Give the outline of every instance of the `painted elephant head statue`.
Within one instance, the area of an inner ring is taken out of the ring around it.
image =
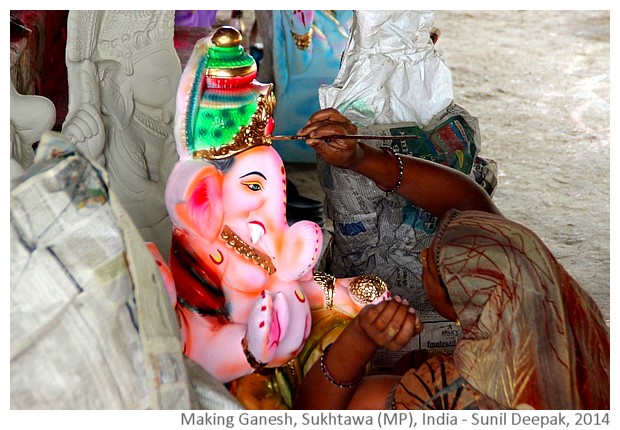
[[[253,59],[243,52],[238,31],[231,27],[222,27],[213,34],[210,45],[205,38],[198,42],[181,78],[178,95],[175,134],[179,159],[167,181],[166,204],[173,223],[173,243],[169,262],[175,290],[171,295],[175,297],[181,320],[186,352],[224,381],[251,371],[246,358],[250,355],[259,362],[275,366],[290,360],[301,347],[310,330],[310,307],[300,281],[310,280],[322,248],[322,234],[318,225],[306,220],[289,226],[286,217],[286,176],[282,160],[271,144],[269,136],[273,128],[272,115],[275,103],[271,85],[255,82],[256,65]],[[238,352],[242,365],[236,367],[224,351]]]
[[[271,84],[262,84],[256,81],[256,63],[242,50],[240,33],[232,27],[220,27],[211,38],[198,41],[179,83],[175,124],[175,137],[179,159],[168,179],[165,196],[166,204],[173,226],[172,245],[168,263],[155,253],[180,322],[185,354],[196,361],[222,382],[228,382],[250,374],[259,368],[282,366],[298,355],[313,330],[312,309],[335,308],[349,316],[355,315],[366,303],[385,298],[389,293],[382,280],[369,296],[367,279],[357,282],[314,273],[322,248],[322,232],[318,225],[309,221],[301,221],[289,226],[286,217],[286,176],[282,160],[271,144],[272,118],[275,102]]]

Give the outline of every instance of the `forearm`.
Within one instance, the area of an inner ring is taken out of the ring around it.
[[[378,349],[378,345],[364,334],[357,320],[353,320],[331,346],[323,358],[325,369],[333,378],[346,383],[357,381],[365,371],[367,364]],[[295,409],[346,409],[357,387],[340,387],[329,380],[324,373],[319,359],[304,377],[303,383],[300,387],[296,399]]]
[[[365,306],[323,354],[319,362],[314,364],[303,380],[296,399],[296,407],[306,409],[345,409],[351,405],[351,401],[358,391],[358,383],[360,388],[359,395],[365,398],[364,387],[368,387],[368,378],[361,379],[367,365],[380,346],[396,351],[401,349],[410,342],[412,336],[422,331],[422,323],[407,301],[395,296],[394,298]],[[384,394],[391,388],[389,382]],[[382,399],[379,404],[383,404]]]
[[[402,184],[394,191],[414,204],[441,218],[449,209],[470,210],[477,210],[495,213],[499,213],[498,209],[484,190],[470,178],[461,172],[430,161],[409,156],[400,155],[403,165]],[[348,168],[367,177],[384,189],[388,189],[395,185],[399,174],[399,166],[395,159],[388,153],[378,148],[372,147],[360,142],[356,162]]]
[[[314,113],[305,127],[300,130],[299,134],[309,136],[305,143],[315,149],[318,155],[331,165],[351,170],[367,177],[376,183],[381,189],[388,190],[395,188],[400,177],[401,182],[395,191],[410,202],[441,218],[450,209],[483,211],[495,213],[499,211],[483,188],[477,185],[473,180],[457,170],[426,160],[395,154],[349,139],[341,139],[332,137],[344,134],[352,135],[357,133],[357,127],[335,109],[329,108]],[[402,161],[402,178],[399,173],[400,169],[399,156]]]

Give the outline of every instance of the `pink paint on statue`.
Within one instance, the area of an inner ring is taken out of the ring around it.
[[[210,88],[206,75],[237,77],[235,84],[256,73],[254,61],[242,66],[245,58],[235,59],[225,71],[221,61],[216,71],[204,66],[203,58],[225,53],[228,59],[234,52],[245,55],[239,48],[240,40],[235,29],[223,26],[212,36],[213,46],[205,40],[199,40],[179,84],[175,133],[180,160],[173,169],[167,184],[166,203],[174,228],[169,264],[174,288],[169,294],[178,314],[186,354],[224,383],[251,373],[259,366],[276,367],[284,365],[299,353],[310,333],[312,322],[311,310],[325,307],[327,298],[321,284],[314,279],[313,271],[322,251],[322,232],[318,225],[309,221],[301,221],[289,226],[286,217],[286,175],[282,160],[268,139],[273,129],[272,115],[275,103],[271,86],[250,80],[243,89],[217,81],[217,89]],[[334,280],[333,306],[348,315],[355,315],[364,304],[353,299],[349,291],[350,279]],[[229,119],[232,128],[240,118],[248,118],[229,141],[219,142],[221,124],[203,118]],[[384,291],[372,299],[381,300],[390,295]],[[254,108],[251,118],[246,112]]]

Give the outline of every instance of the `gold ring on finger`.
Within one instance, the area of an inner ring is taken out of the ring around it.
[[[387,330],[387,336],[388,336],[390,340],[392,340],[396,337],[398,333],[398,329],[395,328],[390,326]]]

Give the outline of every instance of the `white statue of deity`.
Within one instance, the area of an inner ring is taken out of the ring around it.
[[[10,117],[11,139],[11,157],[10,176],[12,180],[18,177],[33,163],[35,154],[33,144],[39,141],[43,132],[51,130],[56,118],[56,112],[54,104],[48,99],[44,97],[35,95],[25,95],[18,93],[11,80],[10,95]]]
[[[109,174],[110,184],[145,240],[155,243],[163,255],[169,252],[172,226],[164,202],[164,192],[168,176],[177,158],[173,134],[176,93],[181,73],[181,64],[173,44],[174,28],[174,11],[95,11],[71,10],[68,17],[66,62],[68,71],[69,97],[69,110],[61,131],[88,157],[104,166]]]

